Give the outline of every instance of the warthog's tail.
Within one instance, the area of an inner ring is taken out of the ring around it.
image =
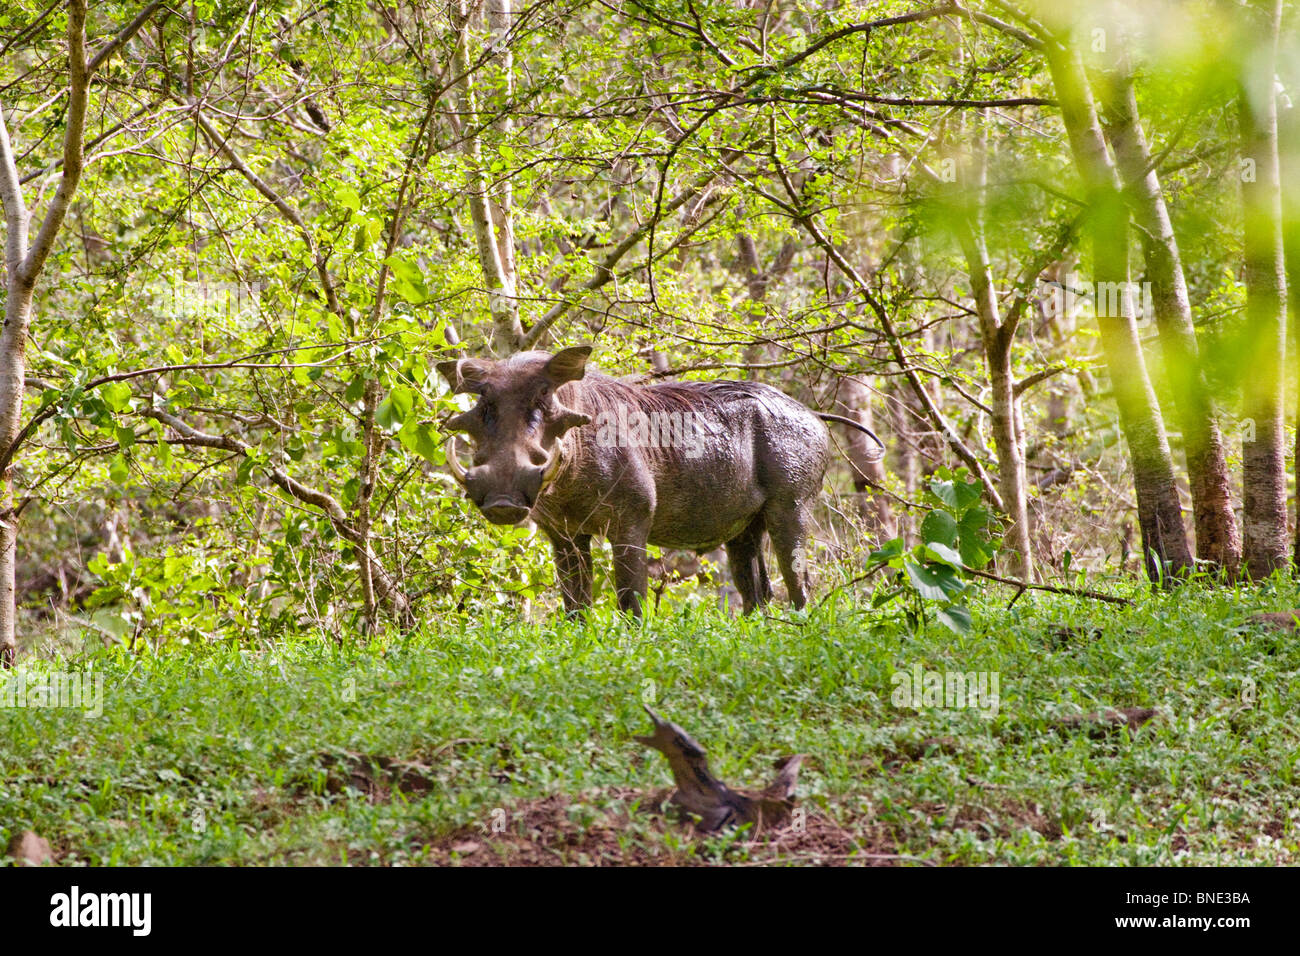
[[[846,417],[829,413],[815,412],[820,419],[829,422],[835,422],[850,426],[868,435],[879,447],[880,453],[871,460],[875,461],[883,460],[886,452],[886,447],[881,439],[869,428],[856,421]]]

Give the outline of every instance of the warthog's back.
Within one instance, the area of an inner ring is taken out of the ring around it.
[[[571,386],[563,399],[592,418],[592,424],[573,433],[573,469],[556,493],[579,487],[587,492],[571,502],[587,511],[582,530],[601,528],[609,517],[606,506],[618,508],[625,491],[651,496],[650,544],[707,551],[738,535],[768,502],[802,500],[817,495],[828,462],[829,440],[826,428],[813,411],[774,388],[753,382],[668,383],[639,388],[594,373]],[[547,501],[547,514],[557,509]]]

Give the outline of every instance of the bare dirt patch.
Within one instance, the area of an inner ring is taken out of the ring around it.
[[[433,865],[486,866],[566,866],[831,865],[899,865],[917,861],[899,853],[878,825],[855,825],[853,832],[811,807],[794,822],[747,839],[747,833],[706,839],[693,835],[690,826],[662,808],[671,791],[648,793],[632,789],[606,790],[580,800],[564,795],[553,795],[499,810],[496,817],[446,834],[426,845],[426,861]],[[494,821],[504,828],[493,830]]]

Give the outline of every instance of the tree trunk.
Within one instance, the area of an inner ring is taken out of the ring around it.
[[[458,0],[456,8],[456,25],[459,32],[453,57],[453,69],[459,77],[458,92],[461,134],[469,166],[468,205],[494,326],[493,351],[507,354],[519,349],[525,335],[520,320],[515,277],[503,260],[493,210],[492,195],[485,170],[481,138],[474,128],[480,117],[469,55],[471,8],[467,0]]]
[[[859,497],[859,513],[867,524],[869,531],[882,542],[898,535],[896,520],[888,499],[881,493],[872,493],[874,488],[882,488],[886,477],[883,459],[874,443],[863,433],[846,425],[843,429],[844,451],[852,472],[854,488]],[[873,427],[870,391],[862,381],[852,375],[838,379],[835,395],[835,411],[863,424],[867,427]]]
[[[19,514],[14,505],[12,459],[21,431],[21,417],[26,374],[25,342],[31,318],[34,289],[68,211],[83,169],[83,143],[90,71],[85,56],[86,0],[69,0],[67,18],[68,94],[63,147],[63,170],[58,188],[49,202],[35,238],[29,241],[29,212],[24,201],[14,153],[2,111],[0,115],[0,204],[4,206],[6,282],[5,325],[0,334],[0,447],[8,464],[0,479],[0,667],[11,666],[16,654],[15,620],[16,616],[15,564]],[[151,4],[96,56],[94,63],[98,66],[112,49],[126,41],[158,7]]]
[[[1249,576],[1260,580],[1288,563],[1289,541],[1284,435],[1285,419],[1286,283],[1283,247],[1278,142],[1278,123],[1274,78],[1281,0],[1256,0],[1240,13],[1247,22],[1249,42],[1243,59],[1239,100],[1242,164],[1242,196],[1244,219],[1244,281],[1247,293],[1247,347],[1243,367],[1250,370],[1243,383],[1243,420],[1253,423],[1253,440],[1243,440],[1243,511],[1244,565]]]
[[[1003,323],[993,282],[982,217],[983,194],[986,184],[986,160],[984,152],[983,129],[980,125],[973,139],[974,161],[969,165],[963,191],[957,194],[958,209],[954,210],[953,225],[964,255],[979,323],[983,350],[991,391],[990,405],[994,444],[998,454],[998,485],[1005,513],[1011,522],[1004,539],[1009,551],[1008,569],[1013,576],[1032,581],[1034,569],[1027,500],[1024,445],[1017,424],[1018,411],[1011,357],[1015,329],[1012,323]]]
[[[504,141],[509,139],[514,129],[511,107],[515,86],[513,52],[509,42],[514,16],[511,0],[489,0],[487,6],[488,24],[493,44],[498,47],[503,99],[494,128]],[[504,273],[517,286],[517,275],[513,199],[513,182],[511,176],[503,175],[492,203],[493,217],[497,230],[497,246]]]
[[[25,340],[30,321],[33,287],[22,281],[17,269],[9,268],[4,330],[0,334],[0,447],[8,447],[19,437],[22,400],[25,383]],[[0,477],[0,666],[12,666],[16,653],[16,599],[15,573],[18,518],[14,508],[12,463]]]
[[[1047,38],[1044,47],[1074,159],[1085,186],[1092,245],[1095,289],[1119,290],[1118,296],[1098,296],[1097,318],[1103,349],[1116,398],[1120,424],[1130,450],[1146,571],[1153,582],[1164,584],[1193,568],[1173,470],[1172,458],[1157,401],[1145,366],[1128,283],[1128,214],[1078,53],[1056,37]]]
[[[1106,132],[1114,150],[1117,168],[1140,233],[1152,303],[1166,370],[1182,431],[1192,499],[1197,557],[1233,577],[1241,561],[1241,544],[1233,508],[1224,444],[1217,420],[1217,411],[1202,370],[1191,306],[1177,242],[1157,174],[1139,120],[1130,67],[1122,53],[1116,69],[1097,84],[1107,123]]]
[[[1279,112],[1278,132],[1279,138],[1280,179],[1282,184],[1283,238],[1287,286],[1288,290],[1300,289],[1300,107],[1294,105]],[[1288,333],[1292,348],[1300,351],[1300,296],[1289,294],[1287,299]],[[1293,97],[1297,95],[1297,81],[1300,77],[1300,64],[1287,61],[1285,66],[1290,68],[1284,74],[1286,85]],[[1296,568],[1300,570],[1300,496],[1298,494],[1293,559]],[[1300,429],[1298,429],[1294,467],[1300,470]],[[1297,472],[1296,488],[1300,488],[1300,472]],[[1297,421],[1300,421],[1300,408],[1297,408]]]

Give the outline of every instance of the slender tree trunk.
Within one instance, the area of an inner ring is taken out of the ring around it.
[[[1287,302],[1288,336],[1293,353],[1300,352],[1300,296],[1289,291],[1300,288],[1300,106],[1293,105],[1287,109],[1279,111],[1279,167],[1281,176],[1285,266],[1288,294]],[[1298,95],[1297,82],[1300,78],[1300,65],[1288,62],[1290,70],[1284,75],[1287,87],[1293,97]],[[1294,541],[1293,562],[1300,570],[1300,494],[1297,494],[1296,533]],[[1297,479],[1295,487],[1300,490],[1300,428],[1298,428],[1296,453],[1293,461]],[[1297,422],[1300,422],[1300,408],[1297,408]]]
[[[983,350],[991,391],[990,407],[994,443],[998,457],[998,485],[1005,512],[1011,523],[1004,538],[1009,552],[1008,571],[1023,580],[1033,580],[1034,566],[1027,502],[1024,446],[1017,423],[1018,414],[1011,355],[1015,332],[1014,324],[1002,322],[985,237],[982,212],[986,175],[983,128],[981,124],[973,137],[973,160],[967,167],[966,182],[958,184],[957,200],[959,208],[954,211],[953,225],[964,255],[979,323]]]
[[[515,88],[513,51],[509,41],[514,16],[511,0],[489,0],[487,7],[489,28],[492,41],[497,47],[501,77],[502,101],[499,108],[499,118],[494,124],[494,128],[503,141],[509,139],[514,129],[511,106]],[[516,286],[517,276],[512,177],[502,175],[493,200],[493,216],[497,231],[497,245],[504,272]]]
[[[455,23],[459,32],[453,57],[452,70],[459,76],[458,91],[461,135],[469,167],[468,205],[494,326],[494,351],[508,353],[518,349],[524,339],[514,276],[503,259],[493,210],[492,193],[486,173],[481,138],[475,128],[480,116],[469,54],[471,7],[468,0],[457,0]]]
[[[1129,284],[1128,214],[1078,53],[1056,37],[1047,38],[1044,47],[1075,162],[1085,186],[1092,244],[1095,287],[1098,291],[1097,319],[1103,348],[1118,407],[1120,423],[1130,451],[1146,572],[1153,582],[1165,583],[1193,568],[1173,468],[1172,458],[1156,397],[1148,375],[1138,335]],[[1119,290],[1117,295],[1101,295],[1102,290]]]
[[[25,379],[25,338],[30,322],[33,287],[18,279],[11,268],[9,272],[4,328],[0,336],[0,443],[7,447],[15,441],[21,428],[20,420]],[[13,468],[11,464],[0,477],[0,666],[11,666],[16,653],[16,585],[15,578],[16,548],[19,517],[14,508]]]
[[[25,341],[30,325],[35,287],[68,211],[82,173],[84,128],[90,72],[114,49],[131,36],[158,7],[151,5],[99,54],[88,68],[85,51],[86,0],[70,0],[67,13],[68,93],[63,146],[63,169],[59,185],[47,206],[35,238],[29,237],[29,211],[26,206],[7,127],[0,105],[0,202],[3,206],[6,226],[5,245],[6,281],[5,323],[0,335],[0,447],[10,463],[21,432],[21,417],[26,375]],[[19,513],[14,506],[12,464],[0,476],[0,666],[11,666],[16,653],[15,621],[16,613],[15,563]]]
[[[852,471],[855,492],[859,495],[859,513],[881,542],[897,536],[896,520],[888,499],[882,494],[872,492],[883,485],[886,476],[883,459],[879,450],[865,434],[848,426],[840,426],[843,430],[845,455]],[[838,380],[835,395],[835,411],[870,428],[874,428],[870,391],[862,381],[852,376],[846,376]]]
[[[1117,167],[1141,237],[1152,304],[1166,369],[1182,431],[1188,471],[1198,558],[1234,576],[1241,559],[1241,544],[1234,513],[1223,438],[1218,425],[1216,408],[1202,370],[1190,300],[1177,243],[1161,187],[1139,119],[1130,69],[1123,53],[1115,69],[1097,84]]]
[[[1247,294],[1247,351],[1243,367],[1250,370],[1243,382],[1243,419],[1254,423],[1253,440],[1243,441],[1243,527],[1245,568],[1252,578],[1261,579],[1287,564],[1289,550],[1284,407],[1287,297],[1283,246],[1278,143],[1278,122],[1274,78],[1281,0],[1255,0],[1238,14],[1248,23],[1249,40],[1243,61],[1239,105],[1242,163],[1242,197],[1244,217],[1244,278]]]

